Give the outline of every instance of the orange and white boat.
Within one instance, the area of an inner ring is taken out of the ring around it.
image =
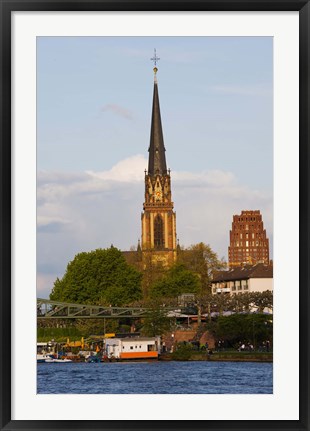
[[[137,337],[115,338],[105,338],[105,356],[109,359],[124,360],[128,360],[132,359],[136,360],[141,359],[158,359],[161,347],[160,338],[159,336],[157,337]]]

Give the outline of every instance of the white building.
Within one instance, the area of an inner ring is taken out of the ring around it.
[[[225,271],[220,271],[213,274],[212,285],[212,294],[219,294],[224,293],[235,294],[249,292],[263,292],[268,290],[272,292],[273,290],[273,265],[266,265],[262,263],[259,263],[253,266],[247,266],[239,267]]]
[[[108,358],[123,359],[127,360],[130,359],[157,359],[161,349],[160,337],[158,336],[156,337],[139,337],[117,338],[109,338],[105,339],[105,353]]]

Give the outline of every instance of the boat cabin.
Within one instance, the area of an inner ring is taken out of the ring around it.
[[[161,349],[160,336],[156,337],[139,337],[117,338],[109,338],[105,339],[105,352],[108,359],[157,359]]]

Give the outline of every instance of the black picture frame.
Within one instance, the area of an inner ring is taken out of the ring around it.
[[[1,277],[0,300],[1,313],[0,366],[0,418],[1,430],[70,429],[133,430],[160,430],[206,429],[211,430],[309,430],[309,424],[309,292],[309,129],[309,50],[309,33],[310,9],[308,0],[206,0],[196,1],[112,0],[74,0],[70,1],[30,0],[0,0],[1,38],[1,121],[0,125],[1,135],[0,155],[1,167],[1,228],[0,269]],[[141,11],[295,11],[299,11],[299,57],[300,76],[299,104],[300,109],[299,126],[300,138],[299,145],[300,191],[299,242],[300,246],[299,271],[299,314],[300,334],[299,345],[300,371],[299,386],[300,390],[299,413],[299,420],[294,421],[278,420],[270,421],[244,420],[232,421],[228,420],[214,421],[117,421],[77,421],[73,420],[63,421],[53,420],[43,421],[39,420],[17,421],[11,420],[11,359],[10,355],[11,337],[11,207],[11,12],[18,11]]]

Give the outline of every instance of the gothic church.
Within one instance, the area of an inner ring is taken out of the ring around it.
[[[149,151],[148,169],[145,173],[145,197],[141,219],[142,223],[142,239],[141,244],[142,256],[142,260],[151,259],[152,263],[156,263],[166,266],[170,266],[176,259],[177,244],[176,237],[176,214],[173,210],[174,206],[172,200],[170,171],[167,167],[166,161],[158,92],[157,71],[156,65],[153,70],[154,72],[154,85],[150,140]]]

